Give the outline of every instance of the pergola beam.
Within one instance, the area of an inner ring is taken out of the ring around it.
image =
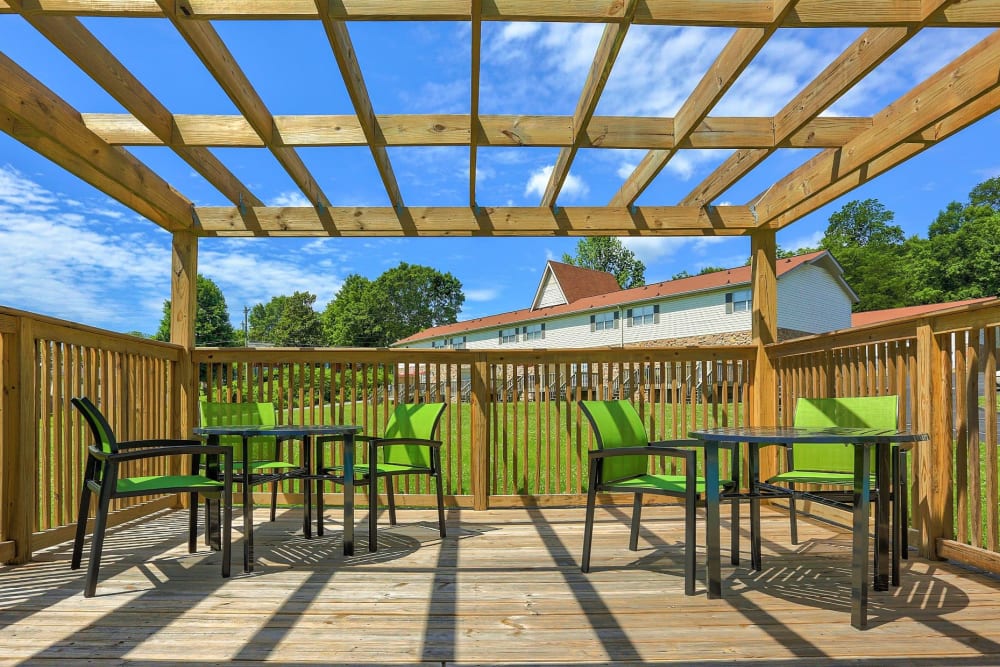
[[[690,95],[682,105],[675,118],[674,131],[676,140],[682,144],[707,116],[716,103],[722,98],[777,28],[776,22],[767,28],[741,28],[733,35]],[[628,177],[611,200],[610,206],[632,205],[678,151],[674,149],[650,151]],[[782,17],[790,6],[789,0],[785,0],[781,4]]]
[[[169,146],[185,161],[230,201],[236,205],[243,199],[251,206],[263,206],[262,202],[227,168],[205,147],[174,142],[175,128],[173,116],[91,32],[74,17],[36,14],[27,14],[25,19],[122,105],[135,115],[132,120],[153,136],[159,144]]]
[[[823,117],[809,120],[796,132],[775,143],[774,119],[767,117],[707,117],[680,144],[676,141],[673,118],[594,116],[579,137],[579,146],[588,148],[657,149],[688,148],[824,148],[841,146],[871,126],[871,119],[862,117]],[[84,113],[82,118],[90,129],[112,145],[190,147],[265,147],[263,140],[242,116],[177,114],[173,116],[173,129],[168,144],[130,114]],[[567,116],[506,116],[480,115],[477,135],[471,143],[477,146],[540,147],[567,147],[573,143],[572,118]],[[384,146],[468,146],[472,137],[469,115],[434,114],[430,115],[377,115]],[[282,146],[365,146],[366,139],[360,123],[355,115],[274,116],[276,132]]]
[[[595,207],[560,207],[557,211],[545,207],[409,207],[401,210],[389,207],[336,207],[328,210],[344,236],[471,236],[484,235],[549,236],[560,234],[594,236],[598,235],[719,236],[745,235],[756,229],[752,215],[746,206],[723,207],[706,208],[695,207],[655,207],[619,208]],[[319,236],[327,235],[315,210],[307,207],[258,208],[254,213],[266,233],[275,236]],[[198,233],[209,236],[247,236],[253,233],[246,229],[238,211],[231,207],[198,207],[197,211],[201,226]]]
[[[845,27],[902,26],[919,22],[924,13],[921,0],[800,0],[795,10],[784,19],[781,27]],[[742,0],[639,0],[634,24],[667,25],[694,25],[736,27],[762,27],[774,22],[774,12],[771,3]],[[561,3],[532,0],[495,0],[483,6],[482,21],[503,21],[619,22],[623,19],[623,4],[614,0],[577,0]],[[418,2],[396,3],[379,0],[341,0],[328,4],[326,15],[335,20],[383,21],[406,20],[469,21],[471,15],[470,0],[422,0]],[[314,0],[235,1],[231,0],[187,0],[179,9],[170,11],[188,20],[299,20],[320,18]],[[92,0],[83,4],[78,0],[26,0],[22,11],[72,15],[162,18],[165,13],[154,0]],[[1000,0],[965,0],[932,13],[928,27],[991,27],[1000,22]],[[15,12],[5,0],[0,0],[0,13]]]
[[[66,169],[169,231],[180,231],[191,227],[191,203],[175,191],[160,177],[122,148],[109,145],[87,129],[77,111],[5,55],[0,52],[0,125],[4,131]]]
[[[751,203],[761,224],[769,223],[788,211],[795,209],[808,200],[886,154],[910,142],[912,137],[943,121],[979,98],[995,90],[1000,83],[1000,31],[996,31],[977,44],[941,70],[891,104],[873,118],[873,126],[840,149],[828,149],[813,158],[768,189]]]
[[[560,150],[541,201],[542,206],[554,206],[565,181],[569,173],[572,162],[581,145],[582,137],[593,116],[614,64],[628,31],[629,23],[609,23],[605,27],[572,119],[572,143]],[[628,0],[625,16],[626,21],[631,21],[636,9],[637,0]]]
[[[355,109],[359,122],[391,204],[395,207],[402,207],[404,203],[387,152],[361,69],[346,26],[344,22],[331,19],[328,15],[324,15],[321,20],[335,56],[349,96]],[[326,6],[325,0],[315,0],[318,6]]]

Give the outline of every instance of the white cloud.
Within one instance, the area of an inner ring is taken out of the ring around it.
[[[267,205],[277,207],[308,207],[312,205],[306,197],[301,192],[295,191],[282,192],[271,200]]]
[[[500,290],[496,288],[485,288],[481,289],[467,289],[463,291],[467,301],[478,302],[486,302],[494,300],[500,295]]]
[[[791,251],[797,251],[806,248],[813,248],[817,247],[825,234],[821,229],[804,236],[795,237],[781,243],[783,249]]]
[[[657,263],[680,257],[684,254],[684,260],[688,261],[692,259],[691,255],[697,256],[705,254],[712,246],[726,241],[725,237],[620,237],[623,245],[633,251],[638,259],[649,267],[652,263]],[[717,265],[719,262],[709,261],[708,264]]]
[[[524,195],[536,194],[540,197],[543,196],[553,170],[555,165],[548,165],[532,173],[526,185]],[[560,192],[560,197],[564,197],[568,199],[573,199],[577,197],[584,196],[589,192],[589,188],[585,182],[580,178],[572,174],[568,174]]]
[[[626,162],[621,163],[616,172],[616,174],[619,178],[626,179],[633,173],[635,169],[638,165],[636,163]]]
[[[504,26],[500,34],[500,42],[507,43],[520,40],[524,40],[535,35],[541,28],[543,24],[528,22],[511,22]]]

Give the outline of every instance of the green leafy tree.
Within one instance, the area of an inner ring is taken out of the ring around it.
[[[322,323],[318,314],[313,307],[317,296],[307,292],[295,292],[292,296],[282,295],[274,297],[265,304],[257,304],[251,310],[248,317],[249,334],[252,340],[285,347],[322,345],[324,340]]]
[[[929,227],[928,240],[917,247],[914,264],[917,280],[916,298],[927,303],[1000,295],[1000,178],[993,178],[979,184],[971,190],[968,203],[951,202]]]
[[[586,237],[578,241],[575,257],[565,253],[561,261],[572,265],[607,272],[615,276],[620,286],[625,289],[645,285],[645,265],[616,237]]]
[[[852,307],[857,312],[897,307],[914,304],[914,286],[913,273],[909,265],[915,241],[907,243],[901,227],[891,224],[895,214],[876,199],[850,201],[830,216],[829,224],[820,246],[830,251],[843,267],[845,280],[859,296],[859,302]]]
[[[381,327],[384,317],[379,315],[379,304],[371,281],[358,274],[350,274],[346,279],[334,299],[328,303],[321,316],[325,340],[328,345],[346,347],[368,347],[378,345],[384,338]]]
[[[199,346],[234,346],[238,344],[235,330],[230,320],[227,304],[220,288],[210,279],[199,274],[197,277],[196,292],[197,309],[195,323],[195,344]],[[171,305],[170,300],[165,300],[163,306],[163,314],[157,333],[152,337],[156,340],[170,341]]]
[[[372,281],[358,275],[349,276],[335,298],[327,305],[323,315],[323,324],[327,343],[338,346],[383,347],[429,327],[455,322],[464,300],[461,283],[451,273],[442,273],[430,267],[401,263]]]

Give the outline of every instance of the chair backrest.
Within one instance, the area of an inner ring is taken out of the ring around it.
[[[433,440],[446,404],[441,402],[438,403],[398,404],[390,416],[383,436],[388,439],[400,438],[428,440]],[[426,446],[410,445],[388,445],[383,448],[383,462],[420,467],[431,467],[430,451]]]
[[[794,421],[795,427],[840,427],[893,429],[898,428],[898,397],[894,395],[886,396],[837,398],[801,398],[797,400]],[[802,471],[853,472],[854,447],[839,445],[793,444],[794,469]]]
[[[106,453],[114,453],[118,451],[117,442],[112,429],[100,410],[86,397],[73,397],[71,402],[80,412],[86,421],[92,433],[95,443]]]
[[[649,443],[647,433],[639,415],[631,403],[624,400],[580,400],[579,404],[590,423],[594,432],[598,449],[645,446]],[[649,457],[645,455],[615,457],[604,460],[602,483],[648,473]]]
[[[199,401],[199,416],[201,426],[222,426],[245,425],[276,426],[276,410],[271,402],[258,402],[236,403]],[[275,436],[254,436],[249,439],[250,461],[267,460],[274,457]],[[219,437],[220,444],[233,447],[235,461],[242,461],[241,436],[231,435]]]

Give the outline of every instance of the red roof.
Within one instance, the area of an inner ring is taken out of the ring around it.
[[[568,303],[573,303],[583,298],[611,293],[621,289],[614,275],[605,272],[549,260],[548,266],[558,283]]]
[[[991,300],[996,297],[984,297],[980,298],[934,304],[927,304],[889,309],[852,313],[852,327],[857,327],[874,324],[897,319],[913,317],[930,313],[982,302]]]
[[[396,345],[445,336],[452,336],[485,329],[500,328],[531,321],[538,321],[556,316],[642,302],[663,297],[671,297],[732,286],[749,284],[751,279],[751,267],[747,265],[739,267],[623,290],[619,289],[607,293],[584,297],[570,303],[532,310],[530,308],[429,328],[398,341]],[[777,260],[777,276],[783,274],[828,253],[824,250]]]

